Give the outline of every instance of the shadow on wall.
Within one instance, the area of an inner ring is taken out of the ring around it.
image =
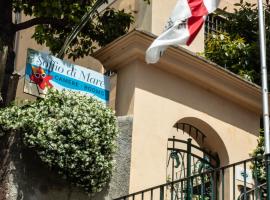
[[[194,135],[190,135],[199,145],[201,147],[205,149],[214,153],[217,153],[220,160],[220,165],[223,166],[229,164],[229,156],[227,150],[227,149],[224,143],[217,132],[208,124],[202,120],[197,118],[191,117],[186,117],[176,122],[179,123],[184,123],[189,124],[195,127],[199,130],[205,135],[205,139],[204,139],[202,144],[201,140],[197,140]]]
[[[137,69],[137,75],[136,86],[141,89],[148,92],[156,95],[170,100],[177,103],[191,108],[199,111],[220,120],[240,128],[248,132],[257,136],[258,132],[254,122],[249,124],[243,122],[250,121],[252,120],[248,116],[254,116],[254,113],[237,105],[227,98],[222,97],[215,94],[208,89],[205,89],[203,82],[199,85],[191,83],[189,80],[185,80],[184,78],[180,78],[172,74],[166,73],[162,70],[154,67],[156,66],[149,65],[146,67],[141,67],[142,65]],[[259,120],[259,114],[258,117]]]

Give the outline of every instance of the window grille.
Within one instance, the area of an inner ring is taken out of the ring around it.
[[[224,31],[223,25],[225,20],[227,19],[222,18],[222,17],[215,14],[209,14],[206,19],[205,24],[205,40],[209,35],[213,34],[217,34],[223,31]]]

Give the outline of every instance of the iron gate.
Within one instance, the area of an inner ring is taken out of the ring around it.
[[[191,138],[187,139],[187,141],[178,139],[174,137],[168,139],[167,156],[167,182],[177,181],[178,180],[189,177],[196,174],[202,174],[202,173],[219,167],[219,159],[217,155],[206,149],[193,144]],[[173,191],[170,191],[171,199],[175,200],[182,199],[190,199],[195,198],[199,199],[206,198],[211,196],[211,191],[219,189],[217,188],[218,176],[217,175],[214,179],[206,176],[207,177],[198,177],[192,180],[188,180],[185,185],[176,185],[172,188],[166,188]],[[182,123],[177,125],[181,129],[196,138],[201,138],[201,142],[202,144],[206,137],[201,131],[191,125]],[[188,195],[193,193],[192,197]]]

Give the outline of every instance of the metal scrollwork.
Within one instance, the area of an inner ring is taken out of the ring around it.
[[[192,144],[192,139],[188,139],[187,141],[177,139],[174,137],[168,139],[167,158],[167,180],[168,182],[177,180],[189,177],[196,174],[201,174],[206,171],[212,169],[219,167],[219,160],[216,153],[214,154],[206,150],[199,146]],[[207,175],[202,175],[192,180],[188,179],[184,184],[176,184],[170,189],[171,199],[176,200],[185,199],[207,199],[210,195],[211,191],[211,187],[214,187],[210,179]],[[203,143],[206,137],[203,133],[194,127],[190,125],[186,124],[178,124],[176,128],[182,127],[185,131],[190,130],[187,132],[189,135],[193,134],[193,137],[201,139],[200,143]],[[190,193],[193,193],[191,198]]]

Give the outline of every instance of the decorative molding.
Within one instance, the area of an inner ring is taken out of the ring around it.
[[[171,73],[196,84],[210,91],[228,99],[259,114],[261,113],[261,88],[257,85],[243,79],[239,76],[221,67],[216,64],[205,59],[181,47],[169,47],[158,63],[154,64],[154,66],[161,69],[166,72]],[[116,71],[119,69],[128,65],[136,60],[147,67],[147,65],[144,58],[146,50],[156,37],[154,35],[138,30],[134,30],[123,36],[106,46],[95,52],[93,56],[101,61],[105,68],[106,69]]]

